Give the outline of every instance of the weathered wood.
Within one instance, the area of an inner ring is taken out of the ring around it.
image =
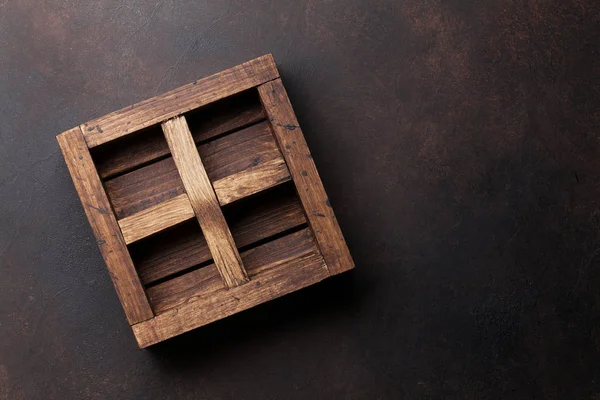
[[[247,91],[205,106],[191,112],[186,116],[195,142],[199,143],[213,138],[220,135],[240,129],[264,120],[266,116],[258,98],[258,93],[254,89],[251,93]],[[169,149],[164,137],[160,125],[155,125],[95,148],[92,153],[99,174],[102,179],[107,179],[115,175],[130,171],[135,168],[151,162],[169,154]]]
[[[205,240],[197,223],[194,221],[150,237],[129,247],[142,283],[147,285],[161,279],[207,261],[212,257]],[[306,223],[304,213],[300,203],[295,194],[287,190],[283,194],[280,189],[276,194],[267,193],[252,199],[244,200],[242,204],[231,205],[224,212],[237,248],[241,248]]]
[[[137,213],[185,193],[184,187],[172,157],[165,159],[117,177],[104,183],[104,186],[112,204],[115,213],[117,218],[121,219]]]
[[[210,260],[212,256],[209,250],[197,220],[194,219],[163,231],[129,246],[130,252],[143,285],[148,285],[174,274]]]
[[[184,117],[177,117],[162,124],[165,136],[186,191],[214,260],[215,264],[227,287],[233,287],[245,283],[248,279],[234,241],[221,210],[215,193],[203,165]]]
[[[353,268],[354,264],[337,221],[296,117],[284,87],[280,79],[260,85],[258,89],[262,101],[272,126],[274,134],[279,144],[305,210],[308,220],[331,274],[337,274]]]
[[[186,194],[183,194],[164,202],[118,221],[123,236],[126,243],[129,244],[158,232],[175,225],[195,217],[194,211]]]
[[[155,124],[210,103],[256,86],[276,78],[279,76],[273,57],[269,54],[176,89],[91,121],[82,125],[82,129],[88,147],[92,148],[118,138]]]
[[[290,179],[290,175],[282,155],[273,137],[268,122],[263,122],[244,129],[199,146],[198,151],[221,205],[227,204],[241,198],[269,188]],[[165,159],[120,176],[105,182],[106,189],[118,218],[123,218],[138,212],[184,193],[183,184],[172,158]]]
[[[314,244],[310,246],[294,246],[290,252],[294,255],[289,257],[282,263],[276,260],[281,254],[277,253],[273,260],[253,265],[255,259],[245,253],[249,263],[248,272],[251,278],[251,283],[227,290],[223,288],[215,290],[210,280],[211,270],[199,272],[195,280],[199,289],[178,298],[192,295],[172,309],[165,311],[151,320],[143,322],[132,327],[140,348],[146,347],[182,333],[236,313],[316,283],[328,277],[328,271],[318,249]],[[294,235],[310,235],[307,229]],[[181,287],[177,290],[188,291],[188,287]]]
[[[68,168],[103,257],[128,320],[132,324],[146,320],[154,316],[136,272],[120,230],[109,203],[79,127],[75,128],[56,136]]]
[[[248,169],[219,180],[214,182],[213,186],[221,205],[226,205],[244,197],[246,197],[290,180],[290,176],[284,160],[280,158],[263,163],[258,167]]]

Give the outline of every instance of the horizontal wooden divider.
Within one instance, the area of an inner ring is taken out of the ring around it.
[[[186,194],[182,194],[157,205],[125,218],[118,221],[122,233],[126,243],[129,244],[175,225],[195,217],[194,211]]]
[[[180,116],[162,123],[162,127],[174,161],[190,201],[216,265],[227,287],[232,287],[240,285],[248,281],[241,259],[208,176],[200,158],[195,144],[184,117]]]

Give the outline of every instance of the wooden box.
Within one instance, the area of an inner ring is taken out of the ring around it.
[[[57,138],[69,170],[126,315],[140,347],[145,347],[299,289],[353,268],[352,260],[272,57],[267,55],[94,120],[60,134]]]

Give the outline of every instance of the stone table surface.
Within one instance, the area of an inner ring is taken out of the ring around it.
[[[600,399],[600,5],[596,0],[396,1],[150,1],[0,0],[0,399],[530,399]],[[357,266],[353,272],[200,329],[144,351],[138,351],[55,140],[57,134],[80,123],[266,53],[274,55]]]

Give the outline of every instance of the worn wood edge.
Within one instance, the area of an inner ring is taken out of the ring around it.
[[[118,222],[126,244],[130,244],[141,239],[188,220],[194,218],[195,215],[190,202],[186,193],[173,198],[125,218],[118,220]]]
[[[92,148],[155,124],[161,123],[180,114],[190,111],[228,96],[241,92],[280,77],[272,54],[267,54],[262,56],[180,87],[165,93],[113,112],[104,116],[80,125],[88,147]],[[134,117],[141,120],[131,124]],[[169,108],[174,101],[178,105]],[[190,97],[182,100],[183,95]],[[216,80],[216,86],[212,85]]]
[[[128,321],[130,325],[152,318],[154,314],[151,308],[130,256],[109,202],[86,145],[80,128],[76,127],[57,135],[57,140],[82,205],[97,242],[99,248]],[[76,146],[76,153],[71,150],[71,146]],[[87,165],[87,171],[82,170]],[[77,166],[78,161],[81,165]]]
[[[329,276],[324,260],[318,253],[312,253],[256,274],[248,284],[212,293],[207,297],[198,298],[197,300],[165,312],[151,319],[132,326],[139,348],[144,348],[178,335],[269,301],[317,283]]]
[[[248,278],[235,243],[219,204],[217,197],[203,165],[197,148],[188,127],[184,116],[179,116],[163,123],[162,128],[176,166],[193,209],[216,265],[227,287],[233,287],[246,283]]]
[[[274,134],[287,165],[306,213],[308,221],[331,275],[338,274],[353,269],[355,265],[348,248],[315,165],[301,129],[281,79],[276,79],[258,86],[258,92],[270,122]]]

